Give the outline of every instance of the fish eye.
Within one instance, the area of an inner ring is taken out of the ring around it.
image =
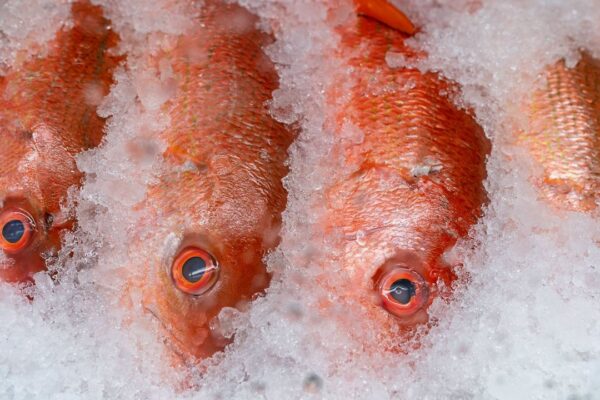
[[[398,267],[393,269],[380,280],[379,290],[382,300],[382,304],[385,309],[392,314],[398,317],[407,317],[412,315],[422,308],[427,302],[429,295],[429,290],[428,286],[421,275],[409,269],[401,267]]]
[[[182,250],[174,259],[171,270],[172,279],[176,287],[183,292],[191,295],[198,296],[206,293],[214,286],[218,279],[220,269],[216,260],[211,254],[200,248],[196,247],[189,247]]]
[[[1,213],[0,216],[0,248],[7,253],[18,253],[29,245],[33,236],[35,224],[33,218],[27,212],[20,210],[9,210]]]
[[[399,303],[405,305],[409,303],[414,297],[416,293],[416,289],[414,283],[410,280],[404,278],[394,281],[391,286],[389,294]]]

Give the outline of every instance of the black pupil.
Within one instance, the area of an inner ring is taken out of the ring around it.
[[[413,296],[415,295],[416,289],[414,284],[410,280],[406,279],[401,279],[396,281],[391,285],[390,292],[391,296],[397,301],[401,304],[408,304]]]
[[[22,221],[16,220],[12,220],[5,224],[2,230],[2,234],[5,240],[11,243],[17,243],[23,236],[25,232],[25,226]]]
[[[198,257],[190,257],[184,264],[182,268],[182,273],[185,279],[191,282],[195,282],[199,281],[202,277],[206,269],[206,262],[202,258]]]

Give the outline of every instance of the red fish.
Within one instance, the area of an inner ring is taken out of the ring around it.
[[[112,73],[120,59],[106,53],[117,41],[116,35],[110,31],[109,22],[103,18],[101,10],[85,2],[79,2],[72,5],[73,26],[59,31],[53,41],[47,44],[47,51],[43,56],[30,59],[0,78],[0,121],[2,140],[0,144],[0,239],[0,281],[19,282],[30,280],[33,274],[46,268],[44,257],[60,248],[60,235],[63,230],[71,228],[74,221],[60,216],[60,203],[65,197],[69,188],[80,183],[81,175],[75,164],[75,155],[100,143],[103,135],[104,120],[96,114],[97,104],[107,94],[112,81]]]
[[[534,159],[543,168],[543,175],[537,184],[543,196],[555,207],[573,211],[591,211],[597,208],[600,197],[600,62],[584,52],[580,61],[574,68],[568,68],[563,60],[548,68],[542,87],[534,92],[530,100],[529,109],[529,130],[519,132],[517,136],[519,142],[525,145]]]
[[[264,290],[270,279],[262,258],[277,244],[282,212],[286,203],[286,192],[281,181],[287,172],[285,164],[287,149],[294,137],[291,130],[271,118],[266,103],[279,83],[273,65],[261,49],[272,39],[255,28],[257,18],[241,7],[216,1],[205,1],[193,31],[179,38],[173,49],[151,57],[153,64],[170,68],[175,95],[163,105],[162,111],[170,117],[171,126],[159,135],[167,145],[165,160],[171,169],[160,176],[160,182],[150,188],[146,200],[138,207],[151,215],[144,223],[145,236],[133,253],[141,256],[127,268],[147,275],[147,279],[132,278],[133,288],[138,283],[143,295],[143,305],[162,325],[171,349],[184,360],[204,358],[223,348],[228,341],[211,330],[211,324],[223,307],[240,307]]]
[[[392,69],[386,64],[385,57],[388,51],[401,54],[408,59],[421,57],[404,44],[406,36],[369,18],[359,17],[357,21],[340,29],[341,39],[339,54],[349,72],[348,82],[342,82],[333,97],[340,99],[349,90],[347,103],[339,107],[336,119],[340,144],[336,150],[351,171],[337,179],[329,188],[325,224],[332,235],[339,233],[340,241],[334,263],[344,270],[344,279],[336,283],[335,291],[368,308],[368,312],[382,327],[397,330],[399,324],[405,328],[428,321],[427,308],[440,292],[439,284],[450,285],[456,278],[452,264],[444,255],[459,239],[464,237],[480,216],[487,198],[484,188],[486,173],[485,162],[491,146],[470,112],[455,107],[452,98],[459,88],[434,73],[425,73],[409,68]],[[364,136],[361,140],[347,141],[341,131],[350,125],[359,128]]]

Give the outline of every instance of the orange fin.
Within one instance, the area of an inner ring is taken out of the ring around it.
[[[408,34],[414,34],[416,28],[405,14],[386,0],[354,0],[357,7],[356,9],[359,14],[362,14],[375,19],[395,29]]]

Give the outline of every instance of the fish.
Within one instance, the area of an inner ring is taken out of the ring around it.
[[[542,198],[555,209],[583,212],[592,212],[598,208],[600,194],[600,62],[586,52],[582,52],[579,62],[570,69],[563,59],[547,68],[539,87],[532,94],[526,107],[528,122],[527,129],[519,130],[516,135],[517,143],[527,149],[535,164],[541,168],[542,172],[540,177],[534,179]]]
[[[214,0],[204,1],[194,18],[193,28],[179,37],[172,48],[147,56],[152,64],[172,72],[169,79],[173,94],[161,107],[160,111],[170,118],[170,126],[157,134],[167,147],[163,154],[165,167],[136,210],[147,216],[137,228],[141,239],[129,252],[135,256],[126,270],[135,271],[129,278],[129,292],[141,293],[138,305],[157,322],[167,348],[177,364],[187,364],[204,359],[223,349],[230,341],[215,328],[218,314],[225,308],[242,308],[264,291],[271,279],[263,258],[278,244],[281,216],[288,198],[281,179],[287,174],[287,150],[295,136],[294,129],[275,120],[269,113],[268,102],[280,83],[274,66],[262,49],[272,41],[271,36],[257,29],[258,18],[240,6]]]
[[[457,278],[457,272],[461,261],[447,255],[457,241],[467,237],[471,229],[481,216],[487,199],[484,183],[486,176],[486,159],[491,149],[489,141],[470,110],[457,107],[453,101],[460,91],[458,85],[432,72],[422,72],[410,67],[392,68],[386,64],[386,53],[393,52],[410,61],[426,56],[408,47],[405,41],[414,28],[393,29],[394,21],[382,22],[368,16],[360,16],[339,28],[341,41],[337,56],[348,74],[337,83],[331,93],[332,99],[348,99],[334,106],[334,133],[337,144],[331,158],[340,157],[347,171],[337,176],[326,188],[326,208],[322,221],[327,237],[335,238],[333,264],[339,266],[342,276],[331,289],[355,307],[362,307],[383,332],[414,332],[415,328],[429,322],[428,308],[436,297],[445,296]],[[361,133],[348,136],[348,130]],[[377,7],[377,2],[369,1],[372,7]]]
[[[75,156],[81,152],[99,145],[103,138],[104,120],[96,114],[97,106],[110,89],[114,71],[121,59],[109,52],[118,42],[118,36],[111,30],[109,21],[103,17],[102,10],[84,1],[72,4],[72,25],[63,27],[46,46],[44,52],[27,59],[9,70],[0,79],[0,125],[1,129],[0,158],[0,274],[0,281],[15,283],[31,282],[34,274],[46,269],[46,258],[60,250],[62,233],[76,225],[74,218],[61,212],[61,203],[66,197],[68,190],[79,185],[83,177],[76,167]]]

